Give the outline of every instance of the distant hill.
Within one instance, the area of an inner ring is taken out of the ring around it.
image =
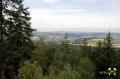
[[[85,39],[86,38],[89,44],[93,44],[92,45],[97,43],[99,40],[103,40],[105,37],[107,33],[103,32],[67,32],[68,34],[68,38],[70,41],[70,42],[75,44],[82,43],[83,39]],[[36,40],[40,37],[42,38],[47,42],[51,42],[52,41],[58,43],[60,43],[64,38],[66,32],[62,31],[57,31],[59,32],[55,31],[57,32],[39,32],[37,31],[33,33],[33,37],[35,41]],[[111,33],[113,40],[113,44],[116,44],[114,45],[119,44],[120,46],[120,33]]]

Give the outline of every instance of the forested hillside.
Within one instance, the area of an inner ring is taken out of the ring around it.
[[[33,30],[31,27],[30,17],[30,13],[28,9],[23,4],[23,0],[1,0],[0,3],[1,14],[0,21],[0,79],[101,79],[112,78],[119,79],[120,77],[120,49],[113,48],[112,45],[113,37],[112,39],[111,33],[106,34],[106,37],[104,37],[104,41],[98,41],[98,43],[96,43],[96,47],[89,46],[86,44],[88,44],[86,39],[84,39],[83,45],[73,45],[69,43],[69,38],[68,40],[69,35],[66,33],[63,40],[62,40],[60,44],[51,43],[50,45],[43,40],[45,39],[40,38],[36,41],[32,41],[31,39]]]

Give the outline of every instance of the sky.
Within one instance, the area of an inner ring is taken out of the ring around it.
[[[31,18],[32,28],[36,29],[39,31],[76,31],[99,32],[104,32],[108,31],[115,32],[119,32],[120,30],[120,0],[25,0],[24,3],[25,6],[28,7],[31,14],[30,16]]]

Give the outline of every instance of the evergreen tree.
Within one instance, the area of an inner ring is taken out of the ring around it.
[[[0,64],[2,64],[3,60],[2,56],[3,58],[3,17],[2,10],[3,12],[3,8],[2,4],[3,6],[2,0],[0,0]],[[0,75],[2,73],[0,70]],[[0,65],[0,69],[1,71],[1,67]]]
[[[87,56],[88,58],[89,54],[89,50],[87,44],[88,46],[87,39],[84,39],[83,42],[82,51],[83,57],[86,57]]]
[[[103,61],[105,61],[102,59],[106,58],[104,56],[103,43],[99,40],[97,44],[97,46],[94,51],[93,51],[91,56],[89,57],[95,62],[93,63],[97,63],[96,64],[97,69],[102,63],[103,65]]]
[[[70,46],[68,38],[68,34],[66,32],[63,42],[62,40],[60,47],[59,45],[57,51],[56,49],[56,54],[60,54],[54,57],[60,56],[57,58],[61,58],[59,59],[63,62],[68,62],[70,53],[71,53]]]
[[[111,65],[113,60],[112,61],[113,57],[114,53],[115,55],[114,50],[112,46],[112,40],[113,40],[111,36],[111,33],[109,32],[106,37],[104,42],[104,46],[103,51],[104,49],[104,57],[105,55],[104,59],[105,57],[104,62],[106,65],[106,66],[110,66]]]
[[[28,8],[24,8],[23,1],[24,0],[3,0],[2,3],[3,3],[2,7],[3,5],[2,13],[3,17],[2,15],[1,26],[0,32],[1,36],[0,34],[1,39],[0,41],[2,45],[3,48],[4,46],[4,51],[1,47],[0,50],[0,54],[3,54],[0,56],[4,57],[4,56],[6,57],[3,59],[5,67],[4,65],[3,69],[4,67],[4,72],[6,79],[14,79],[13,76],[17,74],[17,71],[19,63],[25,60],[30,58],[32,53],[33,46],[32,42],[30,38],[32,34],[32,30],[30,26],[31,25],[30,20],[30,16],[29,18],[30,13],[28,12]],[[3,64],[1,65],[3,66]],[[3,55],[4,54],[6,55]]]
[[[52,64],[53,64],[55,70],[58,71],[61,69],[63,69],[65,63],[71,63],[69,62],[70,58],[71,50],[71,46],[70,46],[67,33],[66,32],[64,39],[61,43],[61,44],[57,46],[54,56],[54,59]]]
[[[66,55],[70,53],[71,51],[70,50],[70,46],[68,38],[68,34],[66,33],[63,41],[62,42],[61,46],[61,50],[63,50]]]
[[[5,13],[5,9],[7,6],[7,2],[9,1],[4,0],[0,0],[0,61],[1,61],[0,63],[1,65],[4,61],[6,57],[6,51],[5,49],[6,45],[5,41],[6,42],[5,38],[6,39],[7,32],[6,29],[6,24]]]
[[[41,67],[43,71],[43,74],[47,73],[48,65],[49,64],[47,64],[49,60],[48,59],[48,47],[46,43],[45,43],[43,39],[38,40],[35,44],[36,46],[36,47],[34,51],[33,50],[33,54],[32,58],[33,60],[38,62],[38,63]]]
[[[81,76],[80,75],[79,79],[95,79],[95,72],[96,68],[94,63],[87,57],[85,57],[80,60],[80,64],[77,70],[78,70],[78,71]]]
[[[109,32],[107,36],[106,37],[106,39],[105,37],[103,42],[99,41],[97,44],[97,46],[94,52],[93,53],[92,57],[91,55],[92,60],[96,63],[96,66],[103,66],[101,67],[110,66],[111,65],[113,60],[112,61],[114,54],[115,56],[115,51],[112,46],[112,38],[110,33]]]
[[[11,5],[13,6],[11,10],[6,10],[8,17],[9,15],[8,20],[9,22],[7,30],[8,32],[8,39],[7,37],[8,43],[10,46],[8,46],[8,49],[10,49],[11,53],[17,54],[19,56],[16,58],[21,57],[20,61],[21,60],[29,58],[32,52],[33,47],[32,42],[30,38],[32,34],[32,30],[30,26],[31,23],[29,22],[30,20],[30,16],[29,18],[30,13],[28,11],[27,12],[28,8],[24,8],[23,1],[24,0],[17,0],[19,1],[14,1],[15,4]]]

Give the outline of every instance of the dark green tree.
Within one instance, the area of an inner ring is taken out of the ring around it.
[[[36,47],[34,51],[33,52],[33,56],[32,57],[33,61],[37,61],[38,63],[41,67],[43,71],[43,74],[46,74],[48,69],[49,64],[47,63],[49,62],[48,57],[48,47],[46,43],[45,43],[43,39],[38,40],[35,44],[36,46]],[[52,55],[52,52],[51,53]]]
[[[53,69],[57,69],[58,72],[60,69],[63,69],[65,63],[69,63],[71,51],[71,45],[69,44],[68,35],[67,33],[66,33],[64,38],[62,42],[61,41],[61,45],[60,43],[56,48],[56,50],[54,55],[54,59],[52,64],[55,68]]]
[[[8,46],[8,50],[9,48],[11,52],[18,55],[17,59],[20,55],[21,59],[21,60],[29,58],[32,53],[33,46],[32,42],[30,38],[32,34],[32,30],[30,26],[31,25],[30,20],[30,16],[29,18],[30,12],[29,14],[28,8],[24,8],[23,1],[24,0],[17,0],[19,1],[14,1],[15,4],[12,4],[12,9],[8,10],[6,10],[7,14],[5,15],[9,16],[8,19],[8,24],[9,22],[7,30],[8,34],[7,38],[8,42],[8,44],[11,46]]]
[[[5,13],[5,9],[8,5],[7,4],[8,1],[4,0],[0,0],[0,63],[1,65],[4,61],[6,56],[6,48],[5,50],[6,44],[6,37],[7,33],[6,28],[6,24]]]
[[[35,62],[25,61],[27,62],[23,62],[25,63],[21,65],[21,66],[18,70],[18,74],[17,79],[43,79],[42,71],[39,65]]]
[[[89,54],[89,49],[86,37],[83,41],[83,45],[82,48],[81,46],[82,50],[83,57],[86,57],[87,56],[88,58]]]
[[[94,51],[93,51],[91,56],[89,57],[95,62],[93,63],[97,63],[96,64],[97,69],[102,63],[103,65],[103,61],[105,61],[102,59],[106,58],[104,56],[103,43],[99,40],[97,44],[97,46]]]
[[[112,46],[112,38],[110,33],[108,33],[106,37],[106,39],[105,37],[103,42],[99,41],[97,44],[97,46],[93,52],[91,53],[94,55],[91,55],[92,60],[96,63],[96,66],[99,66],[97,67],[102,66],[110,66],[112,64],[113,60],[113,56],[115,55],[115,51],[113,47]]]
[[[80,75],[79,79],[95,79],[95,72],[96,68],[94,63],[87,57],[85,57],[80,60],[80,65],[77,70],[78,70],[78,71],[81,76]]]
[[[32,42],[30,38],[32,34],[32,30],[30,26],[31,25],[30,20],[29,14],[30,16],[30,14],[27,7],[26,9],[23,4],[23,0],[3,0],[3,10],[2,12],[3,16],[3,20],[0,20],[4,22],[3,23],[1,22],[2,27],[1,32],[1,37],[3,42],[5,38],[5,42],[6,42],[4,46],[6,52],[0,52],[0,53],[4,53],[6,57],[4,60],[4,65],[5,63],[4,69],[4,73],[6,77],[6,79],[14,79],[13,76],[17,74],[17,70],[20,62],[24,61],[25,60],[30,58],[32,53],[33,46]],[[5,37],[4,30],[6,34],[6,35]]]
[[[104,54],[105,58],[104,56],[104,62],[106,66],[110,66],[111,65],[113,60],[112,61],[114,54],[115,56],[115,51],[112,45],[112,40],[113,40],[111,36],[111,33],[109,32],[106,37],[104,41],[104,45],[103,50],[104,50]]]

